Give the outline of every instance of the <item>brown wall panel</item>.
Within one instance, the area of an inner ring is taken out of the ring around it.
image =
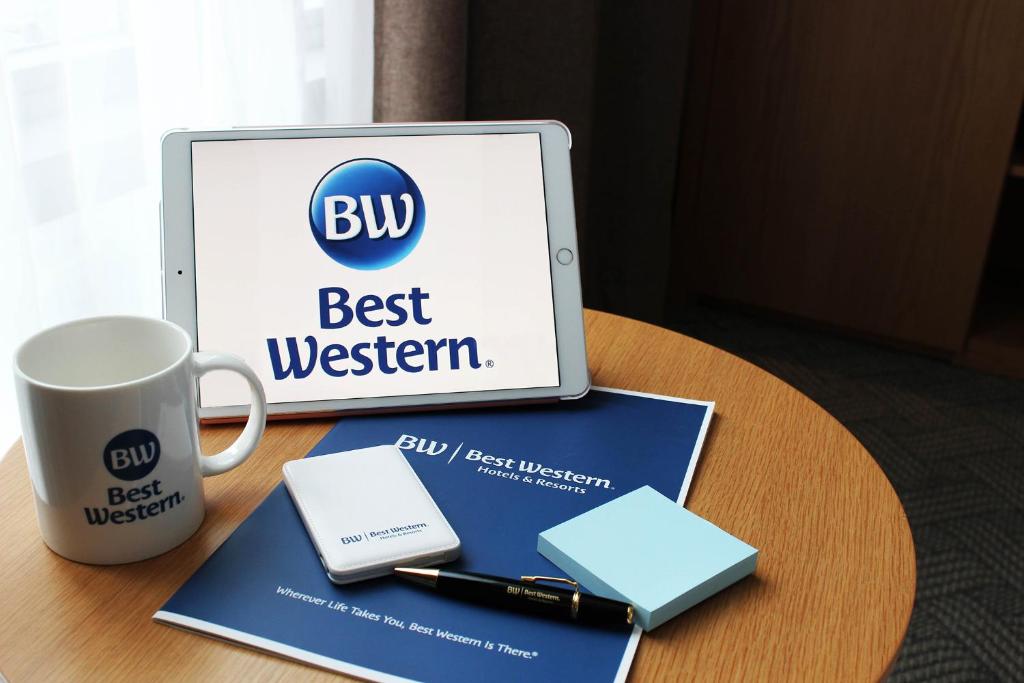
[[[711,32],[715,39],[696,43],[691,84],[707,83],[706,92],[688,95],[680,179],[675,282],[694,291],[944,351],[958,352],[965,338],[984,261],[1024,89],[1024,2],[1013,0],[772,0],[744,2],[721,0],[695,16],[696,32]]]

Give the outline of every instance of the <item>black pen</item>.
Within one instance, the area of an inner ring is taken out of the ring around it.
[[[432,589],[443,595],[500,608],[601,626],[625,626],[633,624],[634,607],[626,603],[582,593],[575,581],[557,577],[523,576],[520,580],[488,575],[435,569],[395,568],[395,573],[398,577]],[[571,584],[575,590],[568,590],[539,585],[538,581],[550,581]]]

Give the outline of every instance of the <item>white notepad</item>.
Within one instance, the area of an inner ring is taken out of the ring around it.
[[[343,584],[390,574],[396,566],[421,567],[452,561],[460,555],[460,540],[401,451],[392,444],[289,461],[283,465],[284,481],[331,581]]]

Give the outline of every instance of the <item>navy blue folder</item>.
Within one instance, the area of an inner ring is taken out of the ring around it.
[[[448,599],[388,577],[339,587],[329,581],[284,486],[280,484],[154,616],[156,620],[372,680],[471,681],[509,681],[624,680],[639,638],[639,630],[602,630],[491,609]],[[383,444],[398,444],[462,541],[462,558],[450,568],[501,575],[562,575],[556,567],[535,551],[539,532],[646,484],[682,504],[713,409],[714,404],[596,389],[579,401],[535,407],[342,418],[307,457]]]

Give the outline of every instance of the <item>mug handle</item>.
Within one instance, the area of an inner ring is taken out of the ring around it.
[[[240,358],[230,354],[218,352],[195,352],[192,356],[193,375],[197,378],[213,370],[225,370],[232,371],[242,376],[248,383],[251,395],[250,413],[243,431],[231,446],[217,454],[200,458],[200,471],[203,477],[221,474],[237,466],[246,460],[256,448],[265,429],[266,417],[266,400],[264,390],[260,381],[251,368]]]

